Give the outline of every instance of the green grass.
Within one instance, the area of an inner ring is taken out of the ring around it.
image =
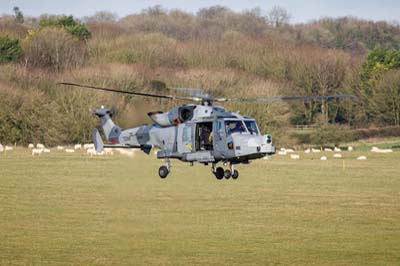
[[[247,166],[239,166],[240,176],[238,180],[217,180],[211,175],[210,168],[198,165],[193,166],[173,161],[173,171],[164,181],[158,177],[157,170],[161,162],[150,156],[139,154],[133,159],[117,155],[106,157],[88,158],[82,153],[71,154],[53,153],[34,158],[24,149],[0,155],[0,265],[400,265],[400,153],[374,155],[366,152],[344,153],[345,158],[322,162],[317,159],[323,154],[303,156],[300,161],[294,161],[278,155],[271,160],[259,160]],[[368,161],[355,161],[358,155],[368,155]]]

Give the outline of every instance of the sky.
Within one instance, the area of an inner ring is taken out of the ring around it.
[[[36,16],[46,13],[49,14],[61,14],[72,15],[76,17],[81,17],[93,15],[96,11],[109,11],[115,13],[120,17],[130,14],[140,12],[141,10],[151,6],[160,5],[168,9],[178,8],[190,12],[195,13],[201,8],[216,5],[223,5],[235,11],[240,11],[256,7],[260,7],[262,11],[267,11],[276,6],[280,6],[286,9],[291,15],[291,22],[296,23],[302,23],[325,16],[334,17],[347,16],[349,15],[372,20],[400,21],[400,0],[279,0],[230,0],[191,0],[187,1],[169,0],[114,0],[110,1],[100,0],[0,0],[0,14],[13,14],[12,10],[14,6],[18,6],[25,15]]]

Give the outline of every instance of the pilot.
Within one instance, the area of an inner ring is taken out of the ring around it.
[[[212,132],[209,127],[205,126],[201,128],[201,134],[200,132],[201,142],[201,149],[206,150],[209,148],[212,141]]]

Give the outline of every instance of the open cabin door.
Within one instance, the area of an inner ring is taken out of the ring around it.
[[[181,153],[189,153],[193,151],[193,146],[194,148],[193,141],[193,124],[190,122],[185,122],[187,123],[179,124],[178,127],[177,144],[178,152]]]

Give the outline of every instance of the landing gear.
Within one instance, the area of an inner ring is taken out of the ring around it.
[[[169,173],[169,171],[167,167],[165,166],[161,166],[159,169],[159,176],[163,179],[167,177]]]
[[[166,164],[165,166],[161,166],[159,169],[159,174],[160,178],[165,179],[168,175],[170,171],[170,160],[168,159],[166,160]]]
[[[225,171],[222,167],[216,167],[216,166],[215,162],[212,167],[212,171],[218,180],[220,180],[224,178],[226,179],[230,179],[231,177],[236,180],[239,176],[239,172],[238,171],[234,169],[234,165],[232,164],[230,164],[230,169],[226,169]]]

